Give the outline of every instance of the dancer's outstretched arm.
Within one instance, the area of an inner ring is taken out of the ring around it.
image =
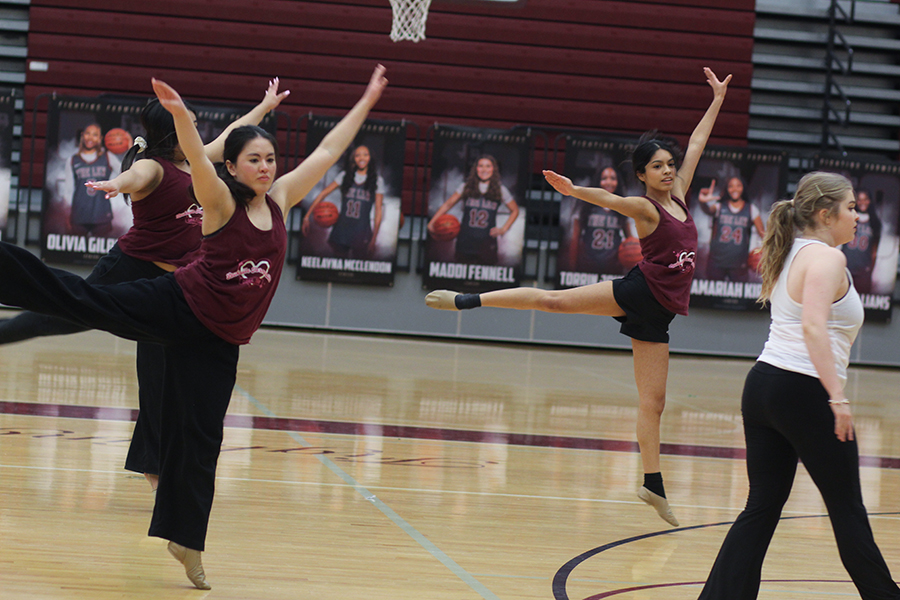
[[[155,160],[138,160],[130,168],[111,180],[105,181],[90,181],[85,183],[86,187],[98,191],[104,192],[107,199],[113,198],[120,194],[129,194],[132,201],[139,201],[157,187],[162,180],[164,173],[162,167]]]
[[[633,219],[644,216],[645,210],[644,204],[650,205],[645,199],[637,197],[629,197],[625,198],[607,191],[599,187],[594,188],[575,185],[567,176],[548,170],[543,171],[544,177],[555,190],[564,196],[570,196],[617,212]]]
[[[570,179],[551,170],[544,170],[543,174],[550,185],[561,194],[569,196],[606,208],[613,210],[627,217],[643,221],[658,221],[658,212],[652,204],[643,197],[622,197],[600,188],[576,186]]]

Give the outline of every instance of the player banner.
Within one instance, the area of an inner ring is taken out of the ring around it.
[[[2,240],[8,223],[9,207],[11,184],[11,165],[15,102],[15,98],[11,95],[0,95],[0,240]]]
[[[898,219],[900,215],[900,164],[818,157],[816,169],[843,174],[852,182],[856,195],[856,208],[859,218],[855,237],[853,241],[842,246],[854,284],[863,301],[866,320],[889,322],[898,266]]]
[[[526,216],[523,202],[531,174],[530,154],[531,140],[529,134],[524,132],[455,126],[435,125],[432,151],[431,180],[427,204],[428,217],[423,284],[427,289],[446,288],[471,292],[478,292],[517,286],[521,280]]]
[[[98,98],[54,97],[49,103],[43,192],[42,257],[47,261],[68,264],[95,264],[132,225],[131,208],[121,194],[109,200],[103,194],[85,186],[86,182],[112,179],[120,173],[122,156],[133,144],[134,137],[144,133],[139,114],[147,98]],[[205,107],[197,105],[197,127],[205,143],[215,138],[233,121],[248,111],[239,107]],[[270,130],[275,123],[271,117],[267,123]]]
[[[692,285],[690,306],[742,310],[759,308],[757,301],[761,288],[761,279],[756,269],[769,212],[773,203],[786,197],[788,158],[784,152],[756,150],[749,148],[707,147],[697,167],[689,193],[688,205],[698,230],[698,250],[695,259],[695,275]]]
[[[405,154],[406,124],[393,121],[367,120],[346,152],[301,202],[304,215],[301,226],[302,238],[297,279],[391,286],[394,281],[401,214],[401,197]],[[310,116],[307,133],[306,154],[310,154],[338,122],[339,118]]]
[[[557,276],[555,284],[558,289],[582,286],[621,277],[641,260],[640,245],[633,220],[614,211],[565,195],[560,202],[560,243],[557,258]],[[611,138],[568,135],[565,140],[564,174],[572,180],[575,185],[601,188],[621,196],[643,195],[644,188],[627,166],[629,148],[626,144]]]
[[[42,257],[51,262],[78,264],[92,264],[109,250],[115,242],[131,226],[131,212],[122,196],[106,199],[105,194],[86,187],[85,182],[112,179],[120,173],[121,157],[132,145],[133,136],[140,135],[139,104],[110,103],[91,98],[55,97],[49,102],[43,194]]]

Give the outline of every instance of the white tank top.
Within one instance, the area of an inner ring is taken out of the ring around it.
[[[797,238],[794,243],[771,295],[771,324],[768,339],[758,360],[783,369],[815,377],[819,376],[811,360],[803,335],[801,318],[803,306],[791,298],[787,290],[787,275],[799,250],[811,243],[825,243],[815,240]],[[852,283],[852,279],[848,269],[847,274],[850,284],[848,292],[833,304],[827,323],[827,327],[838,376],[842,381],[846,381],[846,373],[851,348],[864,319],[864,310],[861,300]]]

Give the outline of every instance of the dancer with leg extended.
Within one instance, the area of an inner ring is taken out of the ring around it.
[[[655,131],[644,135],[632,153],[633,170],[646,189],[643,197],[621,197],[603,189],[574,186],[570,179],[550,171],[543,172],[549,183],[560,193],[612,209],[635,220],[644,259],[623,278],[565,290],[544,290],[536,288],[516,288],[477,294],[463,294],[442,290],[429,293],[425,302],[432,308],[456,310],[483,306],[562,313],[612,316],[622,323],[620,332],[632,338],[635,377],[639,398],[637,433],[644,473],[644,483],[637,495],[654,508],[660,516],[673,526],[679,525],[667,502],[660,467],[660,419],[664,408],[668,367],[668,326],[676,314],[686,315],[697,247],[697,229],[683,200],[725,97],[731,75],[720,81],[709,68],[703,70],[714,93],[712,102],[692,134],[681,165],[676,169],[677,149],[671,141],[655,138]]]
[[[763,282],[760,300],[771,303],[771,322],[768,339],[757,362],[747,376],[741,401],[746,447],[749,494],[746,506],[729,530],[699,599],[755,600],[758,596],[764,557],[791,490],[799,458],[823,496],[842,561],[863,600],[899,599],[900,592],[875,542],[861,495],[858,448],[852,422],[851,404],[844,391],[850,350],[864,317],[863,304],[853,285],[844,254],[836,247],[853,240],[858,218],[852,186],[844,176],[816,171],[801,178],[794,199],[776,203],[770,213],[760,266]]]
[[[6,275],[0,287],[0,303],[71,320],[86,327],[100,329],[128,339],[158,343],[164,346],[166,368],[162,377],[163,393],[159,484],[149,534],[170,540],[168,547],[196,588],[209,589],[201,561],[214,493],[216,465],[223,436],[224,418],[235,383],[239,346],[247,343],[261,324],[279,282],[287,247],[286,217],[348,147],[387,84],[382,65],[377,67],[363,96],[302,163],[276,181],[276,144],[272,135],[256,126],[236,127],[225,140],[222,163],[218,169],[208,160],[191,114],[175,90],[159,80],[152,83],[162,106],[172,113],[180,145],[191,167],[192,191],[203,210],[202,241],[197,260],[161,277],[111,285],[92,286],[77,276],[47,267],[29,251],[0,242],[0,267]]]
[[[109,181],[90,181],[84,184],[94,192],[105,193],[107,200],[122,194],[132,203],[133,225],[97,263],[85,281],[92,284],[110,284],[160,276],[190,262],[201,241],[202,210],[189,195],[190,167],[179,145],[172,116],[154,97],[142,110],[140,117],[145,133],[123,157],[121,174]],[[138,342],[136,363],[139,388],[139,414],[125,465],[126,469],[144,474],[153,489],[157,487],[159,468],[159,425],[160,383],[163,366],[163,349],[154,343]],[[31,312],[25,312],[10,319],[0,320],[0,345],[38,337],[79,333],[88,328],[63,319]],[[262,101],[243,117],[230,124],[218,138],[204,147],[207,157],[214,162],[221,161],[225,140],[230,132],[239,126],[258,123],[288,95],[290,91],[278,92],[279,79],[271,80]]]

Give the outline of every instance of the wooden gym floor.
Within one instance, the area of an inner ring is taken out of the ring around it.
[[[229,411],[204,564],[212,591],[195,591],[159,539],[145,537],[154,498],[144,478],[121,469],[137,408],[133,344],[97,331],[0,347],[0,596],[3,600],[152,598],[438,600],[496,600],[695,599],[731,521],[741,509],[747,493],[738,395],[751,361],[674,356],[662,432],[666,489],[682,527],[670,528],[634,496],[642,480],[634,433],[637,400],[629,353],[262,330],[242,352],[238,382]],[[896,577],[900,571],[900,371],[853,368],[848,386],[861,448],[863,492],[878,542]],[[766,562],[761,599],[859,598],[841,565],[821,499],[802,467]]]

